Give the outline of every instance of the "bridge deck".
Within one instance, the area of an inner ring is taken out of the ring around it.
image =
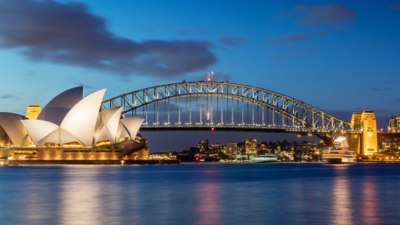
[[[244,126],[232,125],[223,126],[219,125],[185,125],[180,125],[142,125],[140,129],[142,131],[220,131],[243,132],[265,132],[284,133],[310,134],[308,133],[316,134],[341,134],[346,135],[354,132],[355,131],[342,130],[320,129],[315,129],[293,128],[289,127],[257,126],[250,126],[242,125]]]

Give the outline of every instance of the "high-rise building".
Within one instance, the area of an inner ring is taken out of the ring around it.
[[[199,151],[204,151],[209,149],[209,143],[207,138],[206,140],[202,141],[201,140],[198,144],[198,148],[201,150]]]
[[[391,119],[389,121],[388,132],[400,132],[400,115],[396,114],[398,115],[392,115]]]
[[[233,156],[237,155],[237,143],[232,141],[230,142],[228,142],[227,145],[227,155]]]

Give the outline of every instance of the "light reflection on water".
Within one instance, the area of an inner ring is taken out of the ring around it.
[[[347,172],[350,170],[346,169],[341,169],[338,167],[333,167],[338,175],[333,178],[332,198],[331,201],[332,201],[331,218],[332,224],[346,224],[350,222],[354,221],[353,214],[352,199]]]
[[[102,218],[98,215],[102,215],[103,205],[102,201],[107,200],[102,197],[104,193],[102,189],[106,189],[101,183],[96,174],[89,177],[83,173],[77,173],[79,174],[66,175],[60,185],[60,206],[58,211],[60,214],[60,218],[59,222],[62,224],[100,224]]]
[[[400,200],[396,198],[400,189],[399,164],[361,164],[341,166],[317,164],[278,163],[274,164],[193,164],[149,166],[16,166],[0,167],[0,224],[82,224],[86,225],[97,224],[396,224],[400,218]]]
[[[363,216],[361,217],[362,223],[366,225],[371,224],[371,225],[376,224],[381,224],[378,214],[379,212],[379,204],[378,206],[379,200],[380,200],[377,192],[378,192],[375,178],[367,176],[362,184],[362,203],[361,211]],[[380,192],[385,191],[383,188]]]

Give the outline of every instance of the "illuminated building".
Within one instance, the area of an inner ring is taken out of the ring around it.
[[[400,132],[400,115],[392,115],[390,120],[389,121],[388,132]]]
[[[34,104],[30,104],[27,108],[26,112],[26,116],[25,117],[29,119],[33,119],[33,120],[37,119],[40,113],[41,113],[41,109],[40,105]]]
[[[245,140],[245,148],[246,154],[256,154],[257,152],[257,146],[258,148],[257,140],[253,138],[250,138]]]
[[[205,151],[209,149],[209,143],[207,138],[205,141],[201,141],[198,143],[198,147],[200,150],[201,151]]]
[[[230,156],[236,156],[237,154],[237,143],[232,141],[230,142],[228,142],[227,145],[227,152],[226,154]]]
[[[32,116],[31,119],[12,113],[0,113],[0,145],[4,149],[0,149],[2,158],[6,157],[13,160],[109,160],[132,159],[145,159],[149,154],[149,149],[146,145],[147,140],[137,136],[138,131],[145,118],[143,117],[129,117],[121,119],[122,111],[122,106],[110,108],[101,112],[99,112],[106,89],[95,92],[84,98],[82,96],[82,87],[78,87],[67,90],[54,98],[45,106],[36,119]],[[34,107],[30,105],[27,111],[32,112]],[[28,116],[34,115],[33,113]]]

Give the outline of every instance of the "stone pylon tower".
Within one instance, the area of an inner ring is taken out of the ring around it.
[[[34,104],[30,104],[27,108],[26,113],[26,117],[29,119],[33,119],[33,120],[37,119],[40,113],[41,113],[41,109],[40,105]]]
[[[351,123],[354,129],[362,129],[362,134],[360,135],[355,134],[351,135],[351,146],[350,144],[352,150],[356,151],[357,154],[362,155],[369,155],[374,154],[378,152],[377,143],[377,127],[376,122],[375,115],[373,111],[365,111],[361,113],[357,112],[353,113],[352,119]]]
[[[357,134],[352,134],[350,137],[350,149],[356,152],[357,155],[363,154],[361,152],[361,136],[363,135]],[[361,130],[361,121],[362,113],[360,112],[354,112],[352,116],[351,124],[354,130]]]

